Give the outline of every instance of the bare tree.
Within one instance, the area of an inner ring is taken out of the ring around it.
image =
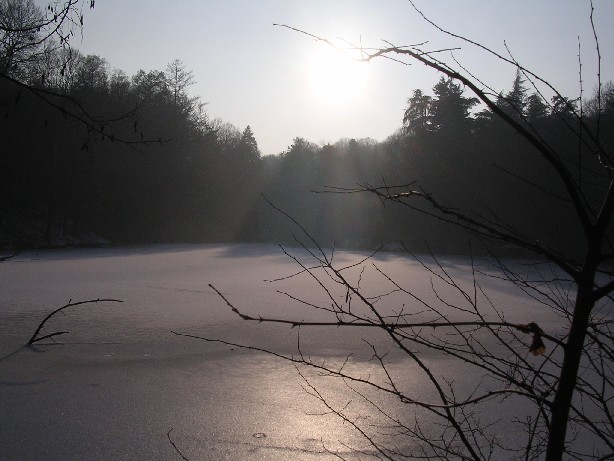
[[[415,185],[363,185],[354,189],[329,188],[328,193],[369,193],[381,200],[462,228],[483,243],[497,272],[487,271],[471,257],[464,279],[432,255],[414,256],[427,275],[433,294],[428,299],[392,274],[385,273],[371,257],[348,265],[337,264],[334,251],[323,250],[306,229],[279,208],[300,232],[296,239],[309,259],[282,249],[298,266],[297,273],[284,278],[308,278],[322,290],[310,300],[283,292],[292,302],[331,315],[329,320],[313,322],[297,319],[267,318],[241,310],[220,290],[214,288],[230,309],[246,321],[274,323],[298,328],[326,326],[383,331],[393,349],[401,352],[413,365],[410,371],[393,368],[385,353],[368,343],[381,374],[367,377],[354,373],[346,360],[339,364],[310,358],[298,345],[294,356],[265,351],[298,365],[310,367],[325,375],[339,378],[353,396],[345,403],[331,402],[301,370],[307,392],[319,399],[327,409],[354,427],[371,444],[372,454],[380,459],[544,459],[612,459],[614,455],[614,344],[612,310],[614,244],[610,239],[614,199],[614,161],[611,150],[604,145],[600,125],[587,123],[581,109],[560,94],[553,85],[517,62],[512,55],[506,56],[433,24],[440,32],[477,48],[516,68],[519,75],[532,84],[543,104],[551,108],[578,142],[577,157],[570,160],[545,139],[526,114],[515,110],[511,99],[505,107],[496,102],[502,96],[458,64],[450,65],[439,58],[440,52],[428,52],[420,45],[377,48],[354,47],[365,61],[381,58],[417,61],[464,85],[494,114],[526,140],[559,181],[566,205],[574,213],[582,240],[580,255],[550,242],[542,242],[495,215],[487,216],[451,208]],[[485,287],[494,277],[516,286],[537,309],[550,313],[556,320],[545,329],[525,311],[521,315],[490,297]],[[531,256],[524,267],[497,255],[501,243]],[[355,413],[350,402],[359,398],[381,422],[377,425]],[[522,441],[507,442],[505,433],[514,424],[522,426]],[[435,366],[428,354],[436,354],[457,364],[452,370]],[[368,274],[388,284],[387,290],[376,292],[365,283]],[[415,386],[408,385],[406,374],[412,372],[412,381],[423,380],[430,391],[416,395]],[[493,405],[508,406],[508,416],[499,421],[492,414]],[[461,387],[457,371],[462,367],[466,375],[479,380]],[[427,412],[436,423],[427,425],[418,415]],[[553,193],[532,182],[534,194]],[[392,411],[381,399],[394,400],[399,411]],[[554,108],[539,88],[554,94]],[[283,25],[329,44],[326,39]],[[600,50],[594,24],[595,47]],[[234,344],[262,352],[262,348]],[[228,344],[224,340],[200,338]],[[601,105],[595,110],[599,119]]]
[[[84,22],[83,9],[84,3],[89,3],[90,8],[94,7],[94,0],[74,0],[50,2],[42,12],[31,0],[2,0],[0,4],[0,77],[22,81],[21,69],[41,53],[46,52],[45,45],[51,45],[57,47],[69,48],[71,38],[80,30]]]
[[[195,83],[193,72],[189,70],[181,60],[175,59],[167,65],[165,73],[173,96],[173,101],[176,106],[183,106],[188,111],[192,109],[196,101],[188,97],[187,93],[187,89]]]
[[[92,136],[105,140],[117,141],[136,149],[142,145],[165,142],[161,139],[133,139],[118,135],[114,129],[115,125],[137,124],[136,108],[111,117],[96,115],[86,108],[79,99],[48,85],[53,79],[47,72],[57,74],[64,80],[78,61],[83,60],[72,46],[72,39],[82,33],[84,22],[84,8],[94,9],[95,0],[57,0],[49,2],[42,11],[32,0],[0,0],[0,83],[8,83],[7,87],[15,90],[19,96],[9,101],[19,100],[21,93],[30,94],[75,122],[86,130],[88,136],[83,149],[90,150]],[[38,68],[42,65],[54,67],[40,72]]]

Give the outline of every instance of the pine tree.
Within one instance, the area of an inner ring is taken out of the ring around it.
[[[444,79],[442,76],[439,81],[434,87],[435,98],[431,105],[431,114],[430,118],[434,131],[440,131],[443,129],[464,129],[469,127],[469,113],[471,108],[478,103],[478,99],[463,96],[463,89],[461,85],[457,84],[450,78]]]
[[[420,132],[427,131],[430,125],[431,106],[433,98],[423,93],[419,88],[413,91],[413,96],[407,100],[408,106],[404,114],[403,121],[406,133],[414,135]]]
[[[239,160],[249,163],[253,163],[257,162],[260,158],[260,153],[257,142],[251,128],[248,124],[241,136],[241,139],[237,148],[236,154]]]
[[[526,104],[526,115],[528,123],[533,124],[540,121],[545,119],[548,115],[548,108],[541,97],[536,92],[527,97]]]
[[[517,69],[511,91],[506,94],[503,99],[503,105],[507,108],[509,113],[519,118],[524,118],[526,114],[526,110],[527,96],[526,97],[527,90],[524,79],[520,70]]]

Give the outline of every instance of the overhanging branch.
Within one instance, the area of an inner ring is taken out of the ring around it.
[[[501,327],[514,329],[523,333],[533,334],[537,338],[545,338],[560,346],[564,347],[564,343],[556,338],[546,334],[539,327],[536,323],[521,324],[508,322],[469,321],[421,322],[387,322],[383,320],[379,322],[371,321],[344,321],[339,318],[335,321],[311,321],[284,319],[259,316],[255,317],[240,311],[213,285],[209,283],[209,287],[214,290],[233,312],[243,320],[264,323],[271,323],[288,325],[292,328],[304,326],[356,327],[376,328],[393,331],[405,329],[426,328],[431,328],[435,329],[442,328],[476,327],[483,328],[492,328]]]

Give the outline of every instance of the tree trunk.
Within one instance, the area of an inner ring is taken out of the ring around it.
[[[585,277],[578,284],[578,290],[575,303],[574,313],[568,339],[565,348],[559,383],[556,392],[552,408],[551,423],[546,456],[546,461],[561,461],[565,446],[566,431],[568,424],[570,408],[574,392],[590,315],[594,304],[593,288],[594,270],[590,275]]]

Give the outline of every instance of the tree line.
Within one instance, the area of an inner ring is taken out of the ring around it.
[[[517,223],[520,229],[545,241],[562,242],[569,251],[579,251],[577,235],[566,231],[570,218],[558,193],[562,186],[528,144],[489,110],[481,110],[476,99],[465,96],[461,85],[442,77],[432,89],[432,96],[417,88],[411,95],[402,118],[403,127],[382,142],[366,139],[342,139],[333,144],[317,145],[299,136],[279,155],[262,156],[250,125],[242,129],[220,119],[211,118],[202,99],[189,94],[195,75],[178,59],[162,70],[140,71],[131,76],[110,66],[106,59],[48,42],[39,43],[31,31],[25,37],[18,27],[4,27],[0,41],[0,88],[2,161],[0,191],[5,199],[1,202],[0,245],[23,246],[85,243],[93,233],[113,243],[268,241],[272,242],[293,240],[291,228],[261,195],[305,225],[322,244],[373,248],[402,240],[413,248],[424,249],[427,235],[432,248],[444,251],[460,251],[467,237],[459,231],[417,214],[398,213],[393,203],[384,207],[366,195],[347,193],[359,185],[416,183],[448,204],[493,219]],[[549,105],[540,94],[530,93],[522,74],[517,72],[510,91],[498,95],[498,104],[513,116],[535,128],[566,154],[567,161],[578,165],[577,174],[594,167],[594,158],[585,155],[570,127],[578,126],[572,111],[581,103],[586,123],[601,123],[600,132],[604,140],[614,121],[614,88],[611,82],[585,101],[554,97]],[[9,7],[20,8],[19,21],[37,20],[41,13],[31,1],[6,0],[1,4],[6,19]],[[550,191],[536,202],[534,188]],[[41,92],[25,91],[23,82]],[[586,187],[603,188],[599,181]]]

